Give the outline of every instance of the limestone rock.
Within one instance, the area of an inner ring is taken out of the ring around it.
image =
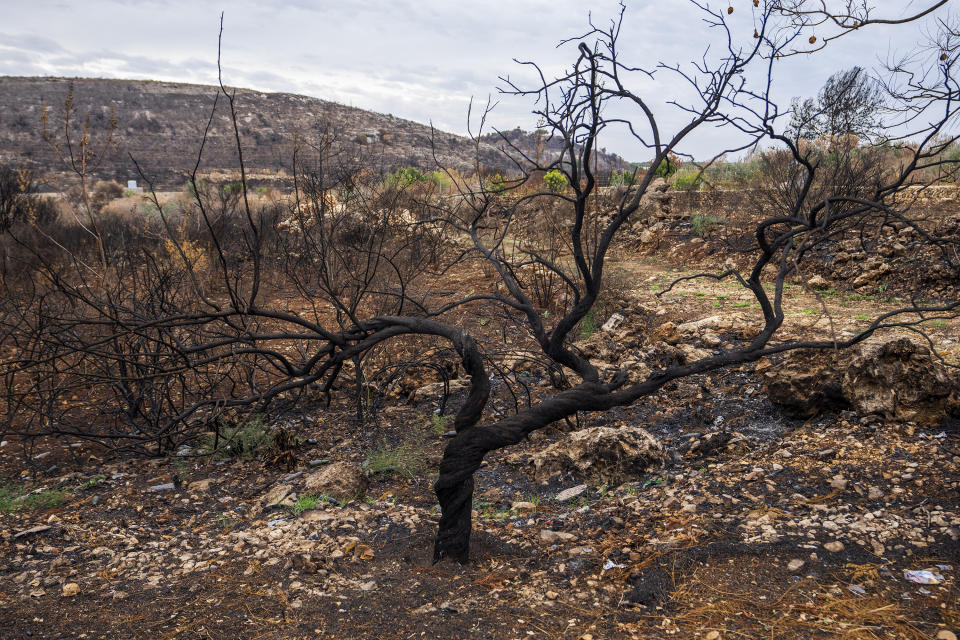
[[[264,508],[293,506],[296,500],[296,496],[291,485],[285,484],[281,484],[273,487],[264,494],[261,499],[261,504]]]
[[[578,497],[584,493],[588,488],[586,484],[582,484],[564,490],[558,493],[555,498],[557,501],[564,502]]]
[[[345,501],[364,495],[369,481],[359,466],[346,462],[335,462],[305,476],[305,492],[315,495],[326,495],[340,501]]]
[[[956,404],[954,383],[943,364],[934,359],[926,346],[905,338],[900,338],[881,343],[865,345],[858,350],[845,369],[842,382],[845,395],[861,415],[878,414],[888,419],[929,424],[938,424]]]
[[[789,415],[801,418],[809,418],[821,413],[846,407],[847,401],[844,396],[841,383],[841,375],[838,369],[836,356],[830,352],[797,351],[789,354],[778,365],[762,364],[757,367],[763,390],[772,402]]]
[[[659,465],[668,459],[669,455],[662,446],[650,433],[639,427],[612,428],[608,427],[594,427],[569,433],[565,438],[534,455],[535,478],[539,481],[544,481],[556,475],[571,475],[578,478],[588,478],[618,484],[639,476],[652,466]]]
[[[681,337],[680,333],[676,324],[672,322],[665,322],[656,328],[652,336],[653,340],[658,341],[665,342],[669,344],[675,344],[680,341]]]

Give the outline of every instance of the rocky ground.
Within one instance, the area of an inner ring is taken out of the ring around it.
[[[0,444],[0,627],[5,638],[579,638],[954,638],[960,626],[960,433],[952,419],[930,420],[953,410],[949,376],[922,351],[871,348],[829,365],[839,376],[813,375],[805,386],[777,373],[797,364],[765,362],[672,384],[642,404],[545,430],[516,448],[492,455],[477,475],[472,564],[432,563],[432,538],[439,515],[431,489],[444,442],[434,390],[387,407],[360,429],[346,412],[310,410],[272,426],[296,435],[280,468],[269,454],[239,459],[199,455],[197,449],[157,460],[109,459],[88,443],[69,441]],[[751,321],[750,302],[722,283],[691,283],[658,299],[651,295],[675,275],[645,262],[624,263],[638,294],[612,322],[579,345],[600,363],[632,358],[638,371],[734,340]],[[799,285],[787,331],[850,331],[882,301],[838,294],[825,297]],[[946,323],[931,334],[949,357],[955,348],[956,328]],[[828,390],[835,402],[829,414],[808,411]],[[538,384],[537,375],[517,360],[506,367]]]

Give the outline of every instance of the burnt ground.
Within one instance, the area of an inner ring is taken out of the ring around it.
[[[435,402],[389,403],[362,428],[346,410],[308,410],[280,421],[300,437],[290,469],[271,466],[267,454],[237,460],[196,455],[196,451],[153,460],[114,458],[89,444],[68,439],[0,445],[0,619],[3,638],[583,638],[931,638],[960,626],[960,494],[960,432],[951,424],[928,427],[842,412],[805,420],[790,419],[769,403],[749,366],[677,383],[635,407],[580,418],[580,426],[639,424],[670,449],[672,462],[641,475],[609,481],[569,476],[540,484],[532,474],[529,457],[564,436],[565,424],[544,431],[513,449],[492,455],[477,475],[472,563],[432,565],[432,537],[439,516],[431,489],[444,442],[432,417]],[[386,457],[392,462],[373,475],[365,496],[343,503],[319,501],[313,509],[265,508],[263,497],[282,484],[300,494],[314,459],[365,463]],[[719,310],[749,314],[737,294],[716,283],[686,286],[656,302],[676,320],[699,318]],[[852,326],[879,301],[836,295],[830,326]],[[627,264],[644,294],[663,285],[665,275],[649,264]],[[824,321],[813,301],[808,314],[802,300],[790,321],[805,328]],[[935,584],[917,584],[903,572],[924,570]],[[581,495],[560,502],[558,492],[587,483]],[[950,345],[954,328],[944,325],[934,337]]]

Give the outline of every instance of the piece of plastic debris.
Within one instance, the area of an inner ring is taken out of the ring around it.
[[[933,593],[925,588],[922,587],[918,589],[918,592],[922,594],[927,595]]]
[[[610,570],[614,568],[625,568],[625,565],[619,564],[613,561],[608,559],[604,565],[602,570],[606,571]]]
[[[865,597],[867,595],[865,590],[862,586],[858,585],[851,585],[847,587],[849,591],[861,597]]]
[[[917,584],[939,584],[944,581],[943,577],[940,575],[927,570],[904,570],[904,578]]]
[[[901,599],[904,600],[912,600],[912,597],[907,593],[905,592],[901,594]]]
[[[272,527],[287,521],[287,519],[276,519],[268,522],[268,526]]]
[[[936,566],[939,570],[944,571],[952,571],[953,569],[953,565],[937,564]]]

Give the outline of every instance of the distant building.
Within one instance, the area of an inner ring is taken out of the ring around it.
[[[127,180],[127,191],[132,191],[138,194],[142,194],[144,191],[142,187],[139,187],[136,180]]]

